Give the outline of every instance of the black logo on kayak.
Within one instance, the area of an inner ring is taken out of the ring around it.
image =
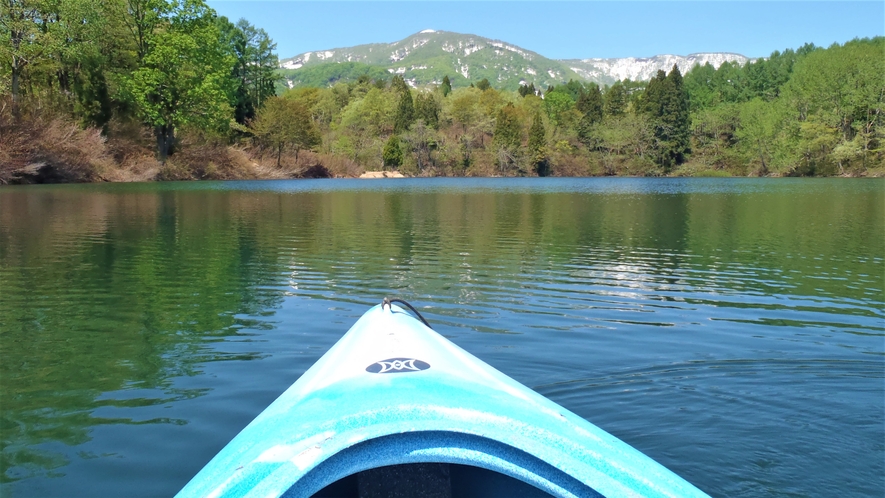
[[[421,371],[430,368],[429,364],[420,360],[409,358],[392,358],[371,364],[366,369],[367,372],[384,374],[385,373],[396,373]]]

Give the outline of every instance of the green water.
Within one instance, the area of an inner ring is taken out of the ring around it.
[[[236,433],[307,369],[365,310],[386,295],[398,295],[418,305],[437,330],[497,368],[631,444],[714,496],[874,496],[885,487],[885,180],[598,179],[433,179],[385,181],[305,181],[5,187],[0,189],[0,489],[1,496],[167,496],[175,493]]]

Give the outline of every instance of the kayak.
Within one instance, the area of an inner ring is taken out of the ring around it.
[[[704,497],[709,496],[647,456],[575,414],[513,380],[433,331],[423,319],[386,300],[367,311],[326,354],[249,424],[180,491],[176,497],[372,497],[391,496],[456,497],[535,496],[580,497]]]

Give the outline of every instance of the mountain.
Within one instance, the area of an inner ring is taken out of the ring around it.
[[[727,61],[745,62],[749,59],[739,54],[717,53],[695,54],[687,56],[663,55],[647,58],[555,60],[505,42],[474,35],[432,30],[425,30],[393,43],[377,43],[305,53],[280,61],[281,71],[290,86],[326,85],[338,80],[351,80],[364,73],[376,78],[380,74],[399,74],[412,86],[440,83],[447,74],[454,86],[465,86],[485,78],[495,87],[514,90],[521,84],[533,83],[540,88],[565,83],[571,79],[609,84],[621,79],[648,80],[660,69],[669,71],[675,63],[683,73],[697,63],[702,64],[709,62],[716,67]]]
[[[683,75],[695,65],[703,65],[708,63],[717,68],[725,62],[736,62],[742,65],[751,60],[743,55],[732,53],[698,53],[685,56],[673,55],[659,55],[648,58],[618,58],[602,59],[601,58],[561,60],[585,80],[605,84],[610,84],[616,81],[628,79],[635,81],[643,81],[650,80],[660,69],[669,72],[675,64]]]

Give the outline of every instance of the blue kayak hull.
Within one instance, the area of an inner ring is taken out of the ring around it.
[[[242,431],[183,488],[177,497],[308,497],[343,478],[371,469],[402,464],[441,463],[477,467],[511,477],[557,497],[703,497],[704,493],[653,460],[585,420],[504,375],[436,333],[396,306],[377,306],[369,310],[315,365]]]

